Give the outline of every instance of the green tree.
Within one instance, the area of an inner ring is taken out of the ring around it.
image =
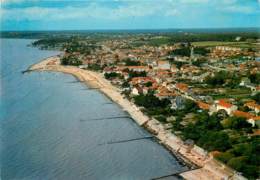
[[[230,78],[229,77],[228,73],[224,71],[222,71],[215,73],[215,75],[213,77],[211,76],[206,77],[205,82],[210,85],[214,87],[217,86],[223,85],[225,83],[226,79]]]
[[[241,157],[235,157],[229,160],[227,164],[229,166],[233,168],[238,171],[241,171],[244,164],[245,164],[247,157],[243,156],[239,156]]]
[[[235,129],[250,128],[253,126],[251,124],[247,122],[245,118],[241,117],[240,117],[233,116],[228,118],[224,121],[223,126],[226,128]]]
[[[130,79],[136,77],[146,77],[147,75],[148,74],[144,71],[139,72],[135,71],[129,71],[128,74],[129,72],[129,77]]]
[[[126,66],[139,66],[142,64],[138,61],[136,61],[129,59],[131,58],[126,58],[128,59],[124,60]]]
[[[167,107],[170,103],[171,102],[167,99],[165,99],[161,100],[152,94],[148,94],[146,95],[139,95],[134,97],[134,100],[137,105],[142,106],[146,108],[155,108],[159,107],[163,108]]]
[[[70,65],[77,66],[82,65],[82,61],[77,58],[76,56],[70,55],[67,57],[65,57],[61,58],[61,64],[64,65]]]
[[[260,92],[259,92],[253,96],[252,99],[255,100],[259,105],[260,103]]]
[[[225,151],[231,147],[231,146],[230,142],[229,137],[225,132],[221,131],[220,132],[216,131],[208,131],[203,133],[201,138],[199,139],[198,144],[202,146],[204,148],[209,150],[210,151],[218,150],[219,151]]]
[[[115,72],[110,72],[112,73],[105,73],[104,75],[106,79],[112,79],[117,77],[121,78],[121,74],[119,74]]]
[[[260,80],[260,73],[256,73],[254,74],[250,74],[248,77],[252,83],[259,84]]]
[[[233,154],[229,152],[223,152],[225,153],[221,153],[215,156],[215,158],[225,163],[227,163],[230,159],[234,158],[234,154]]]

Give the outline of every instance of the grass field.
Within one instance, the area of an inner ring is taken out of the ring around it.
[[[207,47],[220,46],[224,46],[222,45],[228,46],[244,48],[253,48],[260,49],[260,45],[255,43],[243,42],[229,42],[213,41],[203,41],[201,42],[192,42],[192,45],[200,47]]]

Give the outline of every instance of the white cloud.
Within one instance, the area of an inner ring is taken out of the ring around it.
[[[88,17],[99,19],[119,19],[131,17],[141,17],[155,15],[169,16],[173,16],[177,14],[177,9],[170,5],[172,4],[153,2],[147,2],[143,1],[142,3],[135,3],[131,2],[126,5],[122,5],[118,7],[107,7],[97,3],[92,3],[84,7],[75,7],[69,6],[61,8],[37,7],[16,8],[8,9],[2,9],[3,19],[16,20],[25,20],[23,19],[32,20],[55,20],[81,18],[90,18]]]
[[[256,12],[255,8],[251,6],[243,6],[238,4],[236,0],[168,0],[144,0],[140,1],[134,0],[114,0],[114,2],[122,2],[122,4],[120,3],[116,6],[106,6],[106,4],[98,3],[93,2],[80,7],[67,6],[63,7],[56,8],[52,7],[41,7],[33,6],[35,7],[15,8],[10,8],[6,9],[2,8],[0,14],[2,16],[2,20],[14,20],[18,21],[23,20],[46,20],[44,21],[60,20],[85,19],[89,18],[96,19],[108,19],[113,20],[124,19],[134,17],[142,17],[153,16],[153,15],[162,17],[167,16],[179,16],[185,14],[189,12],[203,12],[205,7],[208,6],[207,11],[214,10],[218,12],[224,12],[231,13],[235,12],[248,14]],[[21,3],[27,0],[5,0],[5,2],[12,3]],[[197,4],[201,4],[206,5],[201,8],[203,9],[198,8]],[[32,1],[40,1],[38,0],[29,0]],[[104,1],[112,1],[110,0],[101,0]],[[193,5],[196,5],[196,10]],[[54,1],[60,1],[58,0],[51,0]]]
[[[224,11],[229,12],[239,13],[248,14],[253,13],[255,12],[255,8],[249,6],[245,6],[231,5],[233,6],[228,6],[223,8]]]
[[[6,4],[19,3],[26,2],[26,0],[1,0],[2,3]],[[37,0],[30,0],[30,2],[35,2],[39,0]],[[27,0],[27,1],[28,1],[29,0]]]

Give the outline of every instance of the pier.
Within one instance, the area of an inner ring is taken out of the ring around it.
[[[126,118],[133,119],[129,116],[117,116],[113,117],[101,118],[97,118],[86,120],[81,119],[80,121],[82,122],[91,121],[98,121],[103,120],[116,119]]]
[[[97,144],[100,145],[107,145],[114,144],[123,143],[135,141],[147,139],[152,139],[155,137],[153,136],[148,136],[146,137],[136,138],[124,140],[109,142],[101,144]]]

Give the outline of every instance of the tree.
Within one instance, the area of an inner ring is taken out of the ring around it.
[[[222,132],[214,131],[206,131],[208,132],[204,132],[202,136],[199,140],[198,143],[200,145],[204,148],[209,150],[210,151],[218,150],[219,151],[224,151],[230,148],[231,146],[230,142],[229,137],[225,132],[221,131]]]
[[[217,86],[223,85],[224,84],[226,79],[228,79],[228,73],[224,71],[222,71],[215,73],[216,74],[212,77],[210,76],[206,77],[205,82],[210,85],[214,87]]]
[[[144,71],[139,72],[135,71],[129,71],[128,74],[129,72],[129,77],[130,79],[134,77],[146,77],[147,73]]]
[[[149,81],[149,83],[148,81],[145,85],[146,87],[150,87],[154,84],[153,83]]]
[[[198,108],[197,104],[193,101],[189,99],[186,99],[185,102],[185,106],[184,111],[189,111],[190,112],[194,110],[197,110]]]
[[[124,81],[122,84],[123,89],[124,88],[126,88],[130,87],[130,85],[128,81]]]
[[[210,54],[210,50],[203,47],[195,47],[194,49],[194,53],[197,54],[203,55],[204,56],[208,54],[209,52]]]
[[[233,154],[229,152],[223,152],[225,153],[221,153],[215,156],[215,158],[225,163],[227,163],[230,159],[234,158],[234,154]]]
[[[259,84],[260,80],[260,73],[253,73],[255,74],[250,74],[248,77],[252,83],[257,84]]]
[[[159,107],[164,108],[170,104],[170,101],[167,99],[165,99],[161,100],[152,94],[149,94],[145,95],[139,95],[134,97],[134,100],[137,105],[142,106],[146,108],[155,108]]]
[[[189,47],[184,47],[182,48],[173,50],[170,54],[182,56],[190,56],[190,54],[191,52]]]
[[[183,130],[182,135],[183,135],[185,139],[191,139],[196,141],[200,139],[201,137],[201,131],[202,129],[198,127],[196,128],[194,128],[194,124],[189,123]],[[179,127],[177,126],[178,124],[179,126],[180,122],[177,124],[176,123],[176,127]]]
[[[241,117],[231,116],[233,117],[230,117],[224,120],[223,122],[223,126],[226,128],[233,129],[237,129],[235,130],[239,129],[246,128],[251,128],[252,126],[251,124],[247,122],[245,118]]]
[[[128,59],[124,60],[126,66],[139,66],[142,64],[138,61],[136,61],[129,59],[131,58],[126,58]]]
[[[253,96],[252,99],[254,99],[259,105],[260,103],[260,92],[259,92]]]
[[[242,168],[243,167],[241,171],[242,171],[244,176],[248,177],[250,179],[254,179],[259,178],[260,175],[259,166],[244,164],[243,164]]]
[[[70,65],[77,66],[82,65],[82,61],[77,58],[76,56],[70,55],[67,57],[63,57],[61,60],[61,64],[64,65]]]
[[[121,74],[119,74],[115,72],[110,72],[112,73],[105,73],[104,75],[106,79],[112,79],[118,77],[122,78],[121,77]]]
[[[105,67],[103,67],[98,64],[89,64],[87,68],[94,71],[98,71],[103,69]]]
[[[229,160],[227,164],[229,166],[233,168],[238,171],[241,171],[244,163],[245,163],[245,162],[247,158],[248,157],[242,156],[238,157],[235,157]]]

